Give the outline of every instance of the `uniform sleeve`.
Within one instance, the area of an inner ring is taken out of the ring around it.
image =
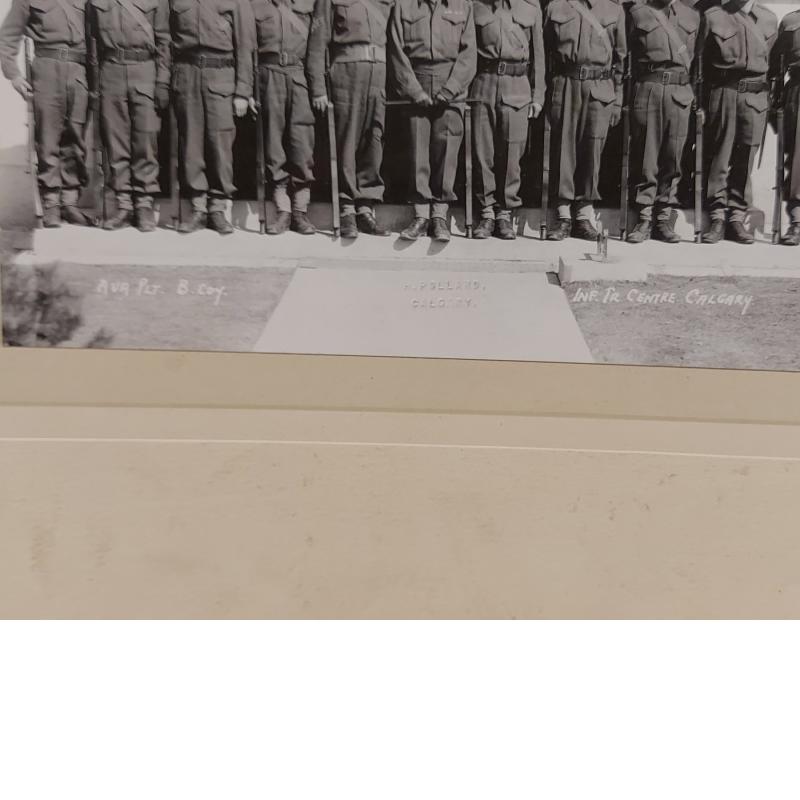
[[[538,13],[536,22],[531,30],[531,40],[530,44],[532,73],[530,77],[532,96],[532,102],[542,106],[544,105],[546,89],[546,79],[545,54],[541,13]]]
[[[248,98],[252,96],[253,88],[253,54],[255,46],[255,21],[251,5],[249,0],[239,0],[234,10],[234,23],[236,74],[235,96]]]
[[[449,95],[451,100],[468,90],[476,74],[477,68],[477,52],[476,35],[472,3],[467,3],[467,20],[462,32],[458,55],[450,74],[443,88],[444,93]]]
[[[156,82],[162,84],[170,83],[171,61],[171,39],[169,23],[169,0],[160,0],[155,12],[154,31],[156,50],[157,71]]]
[[[312,98],[324,96],[327,92],[325,80],[326,64],[326,55],[331,40],[332,18],[331,0],[316,0],[307,48],[306,61],[306,73]]]
[[[623,100],[623,79],[627,52],[626,29],[626,18],[624,9],[621,4],[619,8],[617,22],[615,28],[615,39],[612,58],[612,69],[616,91],[616,104],[621,107]]]
[[[17,61],[20,45],[25,32],[29,16],[29,9],[28,0],[13,0],[12,5],[0,28],[0,67],[4,76],[11,81],[21,76]]]
[[[395,3],[391,12],[389,26],[389,61],[399,95],[417,102],[425,93],[416,77],[409,59],[404,50],[404,41],[401,18],[400,3]]]

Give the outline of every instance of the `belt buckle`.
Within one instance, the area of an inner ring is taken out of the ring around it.
[[[283,67],[288,66],[289,59],[287,51],[281,51],[279,54],[279,65]]]
[[[506,69],[507,65],[505,61],[499,61],[497,67],[497,75],[502,76],[506,74]]]
[[[584,80],[588,79],[588,71],[586,65],[581,65],[579,68],[579,75],[578,73],[579,80]]]
[[[374,61],[374,54],[373,49],[371,45],[367,44],[368,45],[364,45],[365,57],[365,61],[369,62]]]
[[[67,47],[62,47],[58,49],[58,60],[63,61],[67,61],[69,52]]]
[[[747,81],[746,79],[742,79],[738,81],[737,91],[740,93],[746,93],[747,91],[746,84],[747,86]]]
[[[670,83],[670,79],[671,75],[667,70],[662,73],[662,77],[661,81],[663,85],[666,85]]]
[[[201,69],[205,67],[206,62],[206,58],[205,54],[199,54],[197,58],[197,66],[201,68]]]

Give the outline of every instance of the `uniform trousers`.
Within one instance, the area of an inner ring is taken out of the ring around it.
[[[108,160],[108,182],[116,195],[120,209],[129,210],[134,206],[130,195],[135,194],[137,206],[151,206],[153,194],[159,192],[159,166],[157,152],[159,121],[155,106],[155,88],[156,66],[154,61],[124,64],[107,61],[101,67],[101,92],[102,132]]]
[[[233,178],[233,145],[236,134],[233,109],[235,85],[235,71],[233,67],[218,68],[177,62],[173,72],[173,88],[179,132],[183,184],[190,192],[195,210],[204,209],[207,195],[209,211],[224,210],[235,189]]]
[[[85,137],[89,103],[86,69],[82,64],[38,56],[33,62],[32,70],[35,140],[38,163],[38,179],[44,206],[76,205],[80,189],[87,184],[88,175],[86,161],[87,152]]]
[[[342,205],[368,206],[383,199],[384,183],[380,173],[383,156],[384,132],[386,105],[386,64],[374,62],[338,62],[334,60],[330,71],[331,99],[334,104],[334,110],[339,176],[339,193]]]

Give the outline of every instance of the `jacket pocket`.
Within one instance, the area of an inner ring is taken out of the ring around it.
[[[236,85],[232,79],[209,80],[207,84],[207,124],[208,130],[217,132],[231,130],[235,127],[233,112],[233,97]]]

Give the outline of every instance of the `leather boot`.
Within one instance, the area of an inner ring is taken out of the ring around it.
[[[44,228],[57,228],[61,227],[61,213],[58,205],[44,208],[43,210],[42,223]]]
[[[572,226],[572,237],[589,241],[596,241],[597,239],[598,233],[590,221],[586,219],[576,219]]]
[[[510,219],[505,217],[501,217],[496,220],[495,231],[495,235],[498,239],[505,240],[512,240],[516,239],[516,233],[514,230]]]
[[[93,227],[95,223],[92,217],[87,214],[73,205],[66,205],[61,207],[61,219],[66,223],[78,226]]]
[[[184,234],[192,233],[199,230],[203,230],[207,228],[208,216],[206,211],[194,210],[188,220],[185,220],[179,224],[177,229],[179,233]]]
[[[783,245],[792,246],[796,246],[800,245],[800,223],[796,222],[791,222],[786,232],[779,242]]]
[[[433,240],[439,242],[449,242],[451,237],[446,221],[440,217],[433,217],[430,226],[430,235]]]
[[[651,235],[651,220],[647,219],[640,219],[632,231],[628,235],[626,240],[628,243],[635,244],[642,243],[650,239]]]
[[[548,231],[547,240],[552,241],[561,241],[566,238],[570,237],[572,228],[572,220],[564,218],[559,218],[555,227]]]
[[[267,228],[267,234],[274,235],[279,235],[289,230],[291,219],[291,214],[287,211],[278,211],[274,220]]]
[[[119,209],[116,214],[105,221],[102,226],[104,230],[113,231],[129,227],[133,221],[133,211],[126,209]]]
[[[221,235],[229,235],[233,233],[234,229],[232,225],[227,219],[224,212],[220,210],[215,210],[208,213],[207,226],[208,228],[215,231]]]
[[[309,219],[306,211],[294,210],[291,214],[291,222],[290,226],[291,230],[302,235],[311,235],[316,233],[316,229]]]
[[[493,237],[495,226],[495,220],[492,218],[482,218],[477,226],[473,229],[473,239],[487,239]]]
[[[356,239],[358,236],[358,229],[356,219],[356,214],[348,214],[341,215],[340,220],[340,236],[344,239]]]
[[[715,244],[722,240],[725,232],[725,224],[723,220],[719,219],[712,219],[710,228],[702,236],[702,243]]]
[[[742,221],[735,220],[728,223],[725,234],[725,238],[740,244],[754,244],[754,237],[745,227]]]
[[[157,227],[153,208],[148,206],[139,208],[136,213],[136,217],[137,227],[140,232],[146,233],[155,231]]]
[[[671,215],[669,219],[658,219],[655,224],[652,233],[652,238],[656,240],[668,243],[677,243],[681,242],[681,237],[674,229],[674,215]]]
[[[421,217],[416,217],[411,224],[406,227],[400,234],[400,239],[411,241],[417,240],[427,233],[429,225],[429,219]]]
[[[358,230],[364,233],[381,237],[389,236],[389,231],[379,224],[376,216],[373,211],[365,212],[357,212],[356,218]]]

